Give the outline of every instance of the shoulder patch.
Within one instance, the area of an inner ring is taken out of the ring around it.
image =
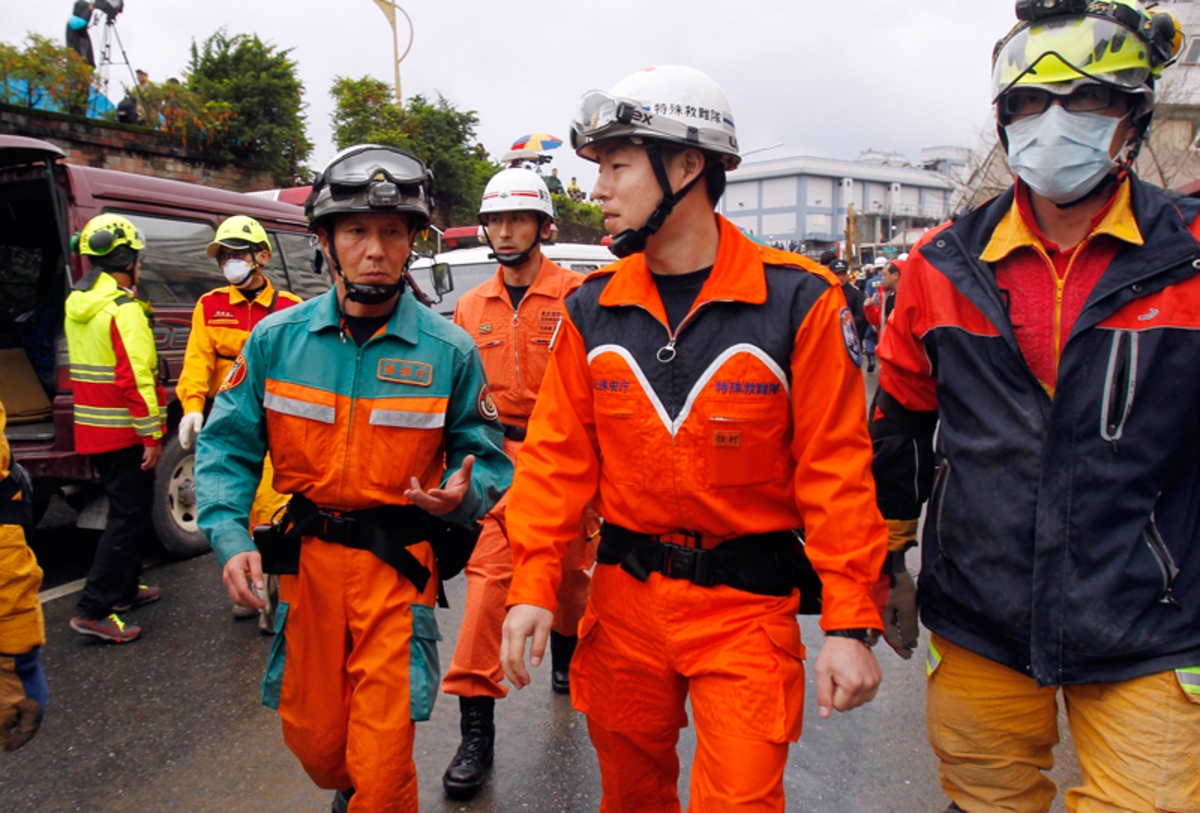
[[[380,380],[403,384],[429,387],[432,382],[433,367],[427,363],[413,362],[395,359],[381,359],[378,366],[377,375]]]
[[[480,414],[485,420],[490,421],[498,420],[498,410],[490,393],[490,386],[484,385],[479,394],[478,406]]]
[[[840,321],[843,339],[848,353],[852,362],[857,366],[861,367],[863,359],[863,353],[851,310],[847,307],[840,310]]]
[[[217,392],[225,392],[234,389],[244,382],[247,374],[246,365],[246,361],[243,354],[239,354],[234,362],[231,366],[224,381]]]

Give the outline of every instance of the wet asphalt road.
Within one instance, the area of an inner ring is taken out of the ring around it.
[[[24,750],[0,756],[0,809],[10,813],[74,811],[174,811],[258,813],[328,811],[331,794],[315,788],[283,744],[276,714],[260,705],[258,687],[270,643],[252,621],[233,621],[214,557],[208,555],[184,562],[169,562],[148,552],[146,582],[163,587],[164,600],[129,614],[145,630],[141,641],[117,647],[76,635],[67,628],[76,595],[45,603],[48,639],[43,661],[51,691],[51,704],[43,729]],[[877,697],[869,706],[823,721],[818,718],[810,679],[803,738],[792,748],[785,780],[789,812],[940,813],[948,803],[940,790],[935,759],[925,739],[923,661],[927,636],[923,633],[920,653],[904,662],[883,645],[877,651],[885,677]],[[600,799],[598,770],[582,716],[571,710],[568,699],[551,693],[547,665],[534,673],[534,684],[498,703],[496,761],[486,790],[469,803],[446,800],[439,779],[458,745],[457,698],[442,695],[431,721],[418,726],[416,753],[422,811],[553,813],[596,810]],[[66,506],[51,512],[43,522],[35,548],[47,572],[45,589],[83,576],[98,534],[74,530]],[[466,585],[461,577],[447,586],[451,609],[438,611],[443,665],[452,655]],[[800,617],[811,676],[822,637],[814,617]],[[1054,778],[1062,789],[1079,778],[1070,749],[1060,745]],[[695,741],[689,728],[681,736],[682,774],[680,792],[686,806],[688,768]],[[1053,810],[1063,811],[1061,792]]]

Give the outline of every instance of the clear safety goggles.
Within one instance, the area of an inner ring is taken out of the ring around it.
[[[339,187],[347,191],[360,188],[379,181],[388,181],[397,186],[408,186],[417,185],[432,179],[430,172],[423,162],[413,156],[398,150],[380,146],[375,146],[352,152],[334,161],[326,170],[324,180],[332,187]]]
[[[646,108],[637,100],[615,97],[601,90],[592,90],[584,94],[571,123],[571,145],[577,151],[588,144],[614,137],[638,135],[663,138],[700,147],[717,146],[706,142],[700,127],[721,128],[727,114],[722,111],[680,107],[680,115],[694,113],[698,122],[694,127],[669,117],[668,111],[659,112]]]

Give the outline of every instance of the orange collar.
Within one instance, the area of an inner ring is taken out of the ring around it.
[[[988,244],[980,258],[984,262],[998,262],[1020,248],[1026,247],[1045,250],[1045,239],[1037,225],[1027,200],[1027,191],[1022,183],[1018,181],[1014,199],[1009,211],[996,227]],[[1107,235],[1133,245],[1142,246],[1144,242],[1131,206],[1130,182],[1128,178],[1119,184],[1108,206],[1094,217],[1091,231],[1084,242],[1100,235]]]
[[[525,295],[543,295],[554,298],[562,298],[565,279],[566,270],[552,261],[543,254],[537,275]],[[507,290],[503,274],[503,266],[499,266],[495,276],[477,287],[480,296],[494,298],[507,298]]]
[[[764,304],[768,295],[763,261],[791,265],[801,265],[799,256],[760,246],[747,238],[729,220],[715,214],[720,232],[718,253],[711,272],[696,300],[697,304],[714,301],[733,301],[755,304]],[[644,308],[665,324],[668,320],[655,283],[642,252],[619,261],[611,279],[598,300],[602,306],[638,305]]]

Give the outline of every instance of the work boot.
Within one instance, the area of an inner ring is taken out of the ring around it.
[[[555,693],[570,694],[570,666],[578,640],[578,636],[567,636],[551,631],[550,638],[552,661],[551,686]]]
[[[492,763],[495,730],[494,723],[494,697],[460,697],[460,728],[462,740],[454,758],[443,776],[443,783],[446,793],[452,798],[465,800],[474,797],[484,784],[487,772]]]
[[[350,789],[337,791],[334,796],[331,807],[331,813],[348,813],[348,807],[350,800],[356,792],[352,786]]]
[[[952,802],[949,806],[943,813],[966,813],[957,804]]]

